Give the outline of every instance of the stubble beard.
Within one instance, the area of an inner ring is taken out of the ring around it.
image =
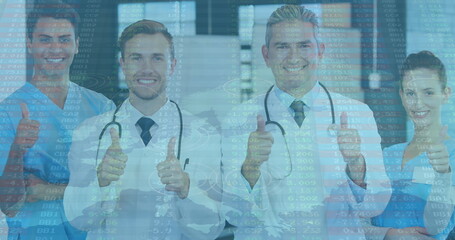
[[[133,94],[139,99],[145,101],[149,101],[154,100],[161,96],[165,90],[166,88],[166,84],[162,84],[158,90],[151,95],[147,96],[146,94],[142,94],[134,88],[132,91]]]
[[[35,69],[35,71],[34,75],[37,75],[48,78],[49,79],[59,79],[67,75],[69,75],[70,71],[70,66],[69,66],[62,69],[48,69],[44,67],[41,67],[37,69]]]

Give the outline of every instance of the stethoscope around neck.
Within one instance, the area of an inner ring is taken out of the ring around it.
[[[118,122],[116,120],[116,115],[117,113],[120,109],[123,104],[120,104],[115,110],[111,121],[105,125],[99,135],[98,140],[98,145],[96,155],[96,167],[98,164],[98,159],[101,141],[105,133],[109,127],[117,127],[119,132],[119,136],[121,139],[122,135],[122,125]],[[172,100],[168,100],[174,104],[177,110],[179,117],[179,135],[178,142],[177,155],[177,159],[180,160],[181,150],[181,145],[183,133],[183,118],[181,110],[176,102]],[[188,157],[185,161],[183,169],[184,171],[186,166],[189,162]]]
[[[268,170],[272,177],[273,177],[279,180],[286,178],[291,175],[293,168],[290,150],[286,139],[286,132],[282,125],[276,121],[271,120],[269,111],[268,106],[268,99],[271,92],[274,86],[273,84],[268,90],[265,96],[264,101],[264,107],[265,111],[266,119],[265,125],[274,126],[278,127],[283,138],[285,145],[287,153],[288,162],[290,167],[288,173],[281,177],[274,176],[273,171],[270,170],[270,168],[269,164],[267,164]],[[336,136],[336,130],[337,128],[335,124],[335,117],[333,101],[331,97],[331,95],[328,90],[323,84],[319,82],[319,85],[323,88],[326,93],[330,103],[331,110],[331,114],[332,122],[329,126],[327,130],[329,135],[332,136]]]

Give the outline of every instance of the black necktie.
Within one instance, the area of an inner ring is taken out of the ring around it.
[[[304,110],[303,108],[305,104],[300,100],[295,100],[290,106],[294,111],[295,112],[294,119],[298,125],[300,128],[305,118]]]
[[[152,137],[150,131],[150,129],[155,123],[152,119],[144,117],[143,117],[139,119],[137,123],[140,127],[142,130],[141,134],[140,135],[142,140],[146,147]]]

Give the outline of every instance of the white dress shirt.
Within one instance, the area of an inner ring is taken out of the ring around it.
[[[306,105],[304,109],[306,117],[300,129],[293,117],[295,113],[288,107],[294,99],[276,87],[270,92],[267,104],[271,121],[276,121],[284,128],[286,135],[284,139],[278,127],[268,123],[265,128],[274,136],[274,141],[269,159],[260,166],[261,175],[254,188],[250,189],[241,173],[241,167],[246,157],[249,134],[257,129],[257,114],[261,114],[266,119],[264,104],[265,96],[261,96],[237,107],[223,125],[222,145],[223,157],[222,161],[223,171],[223,211],[228,221],[237,227],[235,239],[364,239],[364,233],[359,219],[379,215],[385,207],[390,196],[390,183],[385,173],[379,136],[372,112],[365,104],[335,93],[329,93],[333,99],[336,125],[340,123],[340,114],[345,111],[348,116],[348,127],[357,129],[361,138],[361,150],[366,162],[366,190],[358,186],[346,175],[346,164],[338,148],[337,137],[329,134],[328,129],[332,123],[331,109],[328,96],[318,83],[314,88],[302,99]],[[285,139],[289,148],[290,158],[285,144]]]
[[[99,187],[96,170],[111,143],[111,139],[108,128],[100,143],[98,160],[96,156],[99,135],[104,126],[112,120],[113,112],[98,116],[85,122],[75,131],[69,157],[71,175],[69,185],[66,190],[64,202],[66,215],[74,226],[89,231],[87,239],[214,239],[223,228],[224,222],[219,213],[219,178],[220,165],[219,136],[204,122],[188,114],[183,111],[183,133],[180,163],[183,169],[185,159],[190,158],[185,170],[190,176],[189,196],[182,200],[174,192],[166,191],[158,176],[156,166],[166,159],[168,143],[171,137],[179,137],[180,123],[177,107],[169,101],[153,115],[149,116],[156,124],[152,129],[153,133],[151,141],[145,147],[135,122],[144,116],[126,100],[116,115],[116,119],[122,126],[121,146],[128,159],[124,173],[118,181],[112,182],[108,187]],[[177,156],[178,141],[175,150]]]

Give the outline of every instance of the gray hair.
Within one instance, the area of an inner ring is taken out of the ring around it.
[[[308,9],[303,6],[297,5],[286,5],[279,8],[272,13],[268,20],[267,24],[265,40],[266,42],[266,46],[269,47],[269,44],[272,37],[272,31],[271,27],[276,24],[283,22],[291,22],[297,20],[303,21],[304,22],[308,22],[313,24],[313,32],[317,43],[318,41],[317,37],[319,30],[319,25],[318,20],[316,14],[312,11]]]

